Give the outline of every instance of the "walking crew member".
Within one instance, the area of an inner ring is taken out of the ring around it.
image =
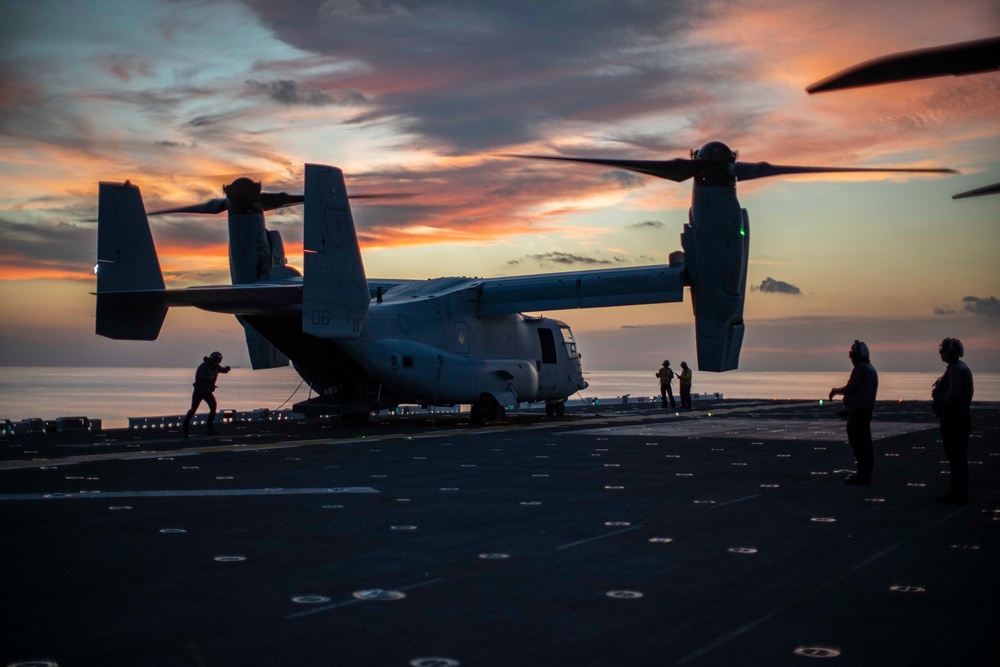
[[[201,402],[204,400],[210,410],[207,422],[207,436],[218,434],[213,428],[217,408],[217,404],[214,394],[216,387],[216,381],[218,373],[227,373],[231,370],[230,366],[221,367],[223,357],[220,352],[216,351],[203,358],[203,362],[198,366],[193,384],[194,390],[192,395],[191,406],[185,417],[183,424],[183,438],[188,440],[190,423]]]
[[[874,452],[871,431],[872,412],[875,404],[878,386],[878,378],[877,371],[870,362],[869,349],[865,343],[855,340],[849,351],[849,356],[854,366],[848,382],[844,387],[830,389],[829,400],[839,394],[845,396],[843,400],[847,423],[846,427],[849,443],[855,454],[857,465],[857,472],[846,479],[845,484],[870,484],[874,463]]]
[[[971,403],[974,391],[973,375],[966,363],[960,360],[964,353],[964,347],[958,338],[945,338],[939,346],[940,359],[948,365],[943,376],[934,383],[932,391],[932,409],[939,418],[942,442],[950,468],[951,487],[949,493],[935,498],[938,503],[967,503],[969,474],[968,461],[968,448],[971,431]]]

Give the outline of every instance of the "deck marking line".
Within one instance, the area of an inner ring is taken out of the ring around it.
[[[738,503],[747,500],[759,497],[761,495],[759,494],[752,495],[713,505],[708,509],[715,509],[721,507]]]
[[[642,525],[637,525],[632,527],[627,528],[607,533],[597,536],[580,540],[567,544],[556,547],[557,550],[569,548],[582,544],[606,538],[612,536],[635,530],[642,527]]]
[[[24,494],[8,494],[0,495],[0,501],[9,500],[43,500],[96,499],[162,497],[202,497],[225,496],[262,496],[361,493],[380,493],[372,487],[331,487],[329,488],[287,488],[175,490],[138,491],[63,493],[55,492],[47,494],[40,493]]]
[[[676,665],[682,665],[698,658],[736,637],[769,620],[776,615],[782,612],[783,608],[778,608],[751,622],[719,638],[703,647],[696,650],[674,663]]]
[[[296,613],[284,617],[285,620],[290,620],[330,610],[364,602],[366,601],[355,598],[351,599]],[[405,591],[437,583],[444,581],[444,578],[439,578],[413,584],[407,586],[394,588],[393,590]]]
[[[849,569],[849,572],[854,573],[871,563],[894,550],[902,544],[901,542],[897,542],[889,547],[873,555]]]

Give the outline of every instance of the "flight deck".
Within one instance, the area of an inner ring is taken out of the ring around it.
[[[969,504],[941,505],[933,497],[948,490],[947,467],[929,402],[878,403],[873,424],[877,462],[871,486],[844,485],[853,460],[843,426],[828,402],[721,400],[684,413],[633,404],[571,408],[560,418],[529,410],[509,411],[504,423],[473,428],[465,414],[391,416],[351,425],[319,420],[217,425],[219,436],[180,439],[179,429],[38,434],[0,438],[0,517],[3,523],[1,665],[358,665],[423,667],[541,665],[807,665],[816,661],[844,665],[994,665],[1000,657],[1000,567],[1000,403],[974,403]]]

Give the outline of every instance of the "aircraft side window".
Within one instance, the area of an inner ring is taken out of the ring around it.
[[[539,328],[538,331],[541,347],[542,357],[542,363],[551,364],[557,363],[557,359],[556,346],[553,331],[547,328]]]
[[[403,368],[414,368],[414,360],[412,356],[404,356],[402,360],[402,364]]]

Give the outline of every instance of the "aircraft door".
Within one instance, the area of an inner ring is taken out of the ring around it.
[[[541,349],[541,364],[556,364],[558,359],[557,357],[556,346],[553,331],[544,327],[538,329]]]

